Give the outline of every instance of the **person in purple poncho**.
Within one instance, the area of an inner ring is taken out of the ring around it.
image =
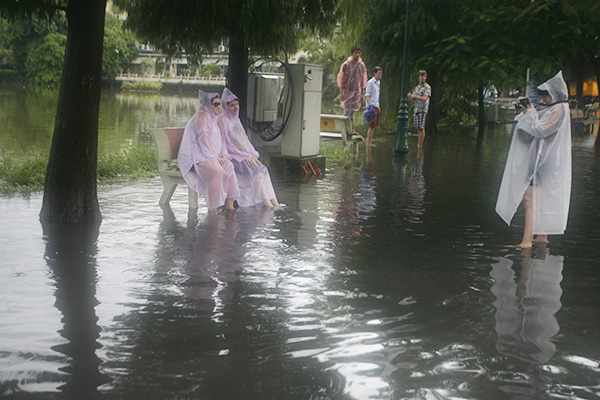
[[[252,206],[261,203],[268,207],[273,207],[279,205],[275,194],[267,167],[258,160],[259,154],[250,142],[239,117],[239,98],[225,87],[222,97],[224,105],[222,114],[216,119],[230,158],[233,163],[239,186],[240,195],[237,201],[241,207]]]
[[[216,121],[220,111],[221,102],[218,93],[206,93],[200,89],[199,93],[200,103],[200,111],[189,120],[185,128],[178,155],[178,161],[182,175],[191,188],[205,197],[209,210],[214,211],[224,205],[227,210],[234,210],[234,202],[239,196],[239,189],[233,165],[228,158],[226,147]]]

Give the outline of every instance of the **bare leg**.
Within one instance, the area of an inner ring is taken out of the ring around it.
[[[226,210],[235,210],[234,203],[234,199],[232,198],[227,198],[226,201],[225,206]]]
[[[531,248],[533,239],[533,187],[529,185],[523,197],[523,203],[525,207],[525,221],[524,232],[522,240],[518,247],[525,248]]]
[[[418,148],[422,148],[426,136],[425,129],[418,129]]]
[[[372,139],[374,132],[375,128],[373,128],[369,127],[367,134],[366,145],[368,147],[370,147],[372,144]]]
[[[535,239],[534,242],[534,243],[539,244],[547,244],[548,242],[548,240],[547,235],[543,234],[545,235],[538,234]]]

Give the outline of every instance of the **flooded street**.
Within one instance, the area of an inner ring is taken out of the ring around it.
[[[227,215],[208,215],[203,202],[196,213],[188,213],[186,189],[178,188],[169,208],[162,210],[157,203],[163,188],[158,178],[99,185],[99,199],[104,220],[96,232],[43,232],[38,220],[42,194],[0,198],[0,383],[0,394],[7,398],[132,399],[592,399],[600,399],[600,265],[600,163],[589,138],[574,138],[572,207],[566,234],[528,252],[504,247],[519,242],[524,218],[521,209],[509,229],[493,211],[510,138],[508,125],[499,127],[478,144],[473,130],[442,133],[427,143],[422,156],[414,150],[416,138],[410,137],[411,152],[405,160],[393,158],[394,136],[378,138],[370,162],[366,161],[363,146],[357,160],[328,171],[319,180],[273,173],[275,189],[283,207],[272,210],[249,208]]]
[[[509,124],[490,128],[480,142],[472,129],[443,131],[428,140],[422,153],[416,151],[416,136],[409,137],[410,154],[400,160],[393,157],[394,136],[377,137],[371,155],[362,146],[356,159],[313,178],[271,172],[281,208],[247,208],[231,214],[209,215],[202,200],[197,212],[188,213],[186,188],[177,189],[168,209],[158,205],[163,185],[158,177],[99,184],[98,193],[103,220],[95,230],[43,230],[38,219],[43,194],[0,196],[0,399],[347,399],[600,399],[600,157],[594,149],[595,134],[578,134],[573,137],[573,185],[568,226],[564,236],[550,236],[550,243],[524,252],[505,245],[519,243],[523,227],[523,210],[519,210],[510,228],[493,212],[511,137]],[[125,152],[134,146],[152,145],[147,129],[162,126],[182,126],[198,107],[196,95],[137,95],[103,91],[100,122],[100,152]],[[55,97],[0,88],[0,155],[5,152],[47,151],[54,119]]]

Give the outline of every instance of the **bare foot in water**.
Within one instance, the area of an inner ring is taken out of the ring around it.
[[[506,247],[520,249],[530,249],[533,247],[532,243],[519,243],[521,244],[513,245],[506,245]]]

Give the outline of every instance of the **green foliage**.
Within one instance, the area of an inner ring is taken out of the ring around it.
[[[30,152],[26,155],[4,154],[0,159],[0,193],[28,192],[43,190],[48,156],[47,152]],[[153,147],[144,146],[134,148],[123,154],[104,154],[99,157],[98,166],[98,180],[103,181],[118,179],[148,177],[157,175],[156,153]]]
[[[0,60],[11,66],[20,73],[25,73],[25,65],[27,57],[31,52],[34,45],[39,43],[46,36],[51,33],[58,33],[66,35],[67,31],[67,23],[64,13],[58,13],[51,18],[38,20],[19,19],[11,20],[4,18],[0,18]],[[0,10],[2,10],[2,4],[0,4]]]
[[[104,75],[110,78],[114,78],[115,76],[123,71],[123,66],[128,64],[137,54],[137,50],[135,44],[135,39],[132,33],[123,28],[123,22],[110,14],[106,14],[105,21],[105,28],[104,33],[102,70]]]
[[[219,65],[218,65],[214,63],[212,64],[203,65],[201,69],[200,75],[204,77],[210,77],[217,76],[221,73],[221,69]]]
[[[63,66],[66,40],[66,36],[59,33],[50,33],[41,40],[33,44],[30,52],[25,64],[26,74],[32,86],[54,88],[60,84]]]
[[[162,89],[163,85],[161,82],[145,81],[133,81],[135,82],[125,81],[127,82],[122,82],[121,86],[121,90],[130,91],[128,90],[141,91],[149,91],[158,92]]]
[[[10,21],[4,18],[0,19],[0,61],[11,65],[18,71],[23,71],[38,78],[41,68],[43,76],[33,82],[34,86],[56,86],[57,82],[56,77],[60,77],[62,69],[57,63],[53,53],[55,52],[54,45],[47,43],[50,34],[59,34],[67,36],[67,23],[64,13],[59,13],[49,20],[19,20]],[[103,50],[103,74],[113,79],[117,74],[123,71],[123,67],[136,56],[137,52],[134,35],[123,28],[123,22],[108,13],[105,18],[105,26]],[[40,45],[46,53],[44,57],[50,57],[53,62],[43,69],[45,60],[31,60],[28,62],[40,65],[29,65],[31,72],[26,71],[26,60],[34,53],[40,51]],[[64,48],[55,53],[64,55]],[[65,40],[61,40],[64,46]]]
[[[114,4],[128,13],[127,25],[172,56],[186,53],[192,60],[197,62],[201,54],[211,52],[216,44],[225,39],[232,43],[243,43],[255,53],[265,55],[275,54],[282,50],[292,54],[297,48],[297,41],[303,34],[302,29],[318,32],[330,32],[335,22],[336,0],[275,0],[267,1],[245,0],[224,0],[217,2],[201,2],[194,0],[186,0],[175,2],[168,0],[154,0],[143,2],[135,0],[115,0]]]
[[[144,75],[150,75],[155,68],[155,63],[152,59],[148,58],[143,58],[141,62],[141,74]]]
[[[336,48],[340,46],[342,39],[341,35],[334,35],[331,39],[315,36],[311,36],[303,40],[298,47],[308,53],[308,57],[307,62],[312,64],[323,65],[323,77],[322,96],[323,102],[332,103],[339,95],[339,89],[336,82],[337,73],[339,69],[339,66],[345,57],[336,55]]]

